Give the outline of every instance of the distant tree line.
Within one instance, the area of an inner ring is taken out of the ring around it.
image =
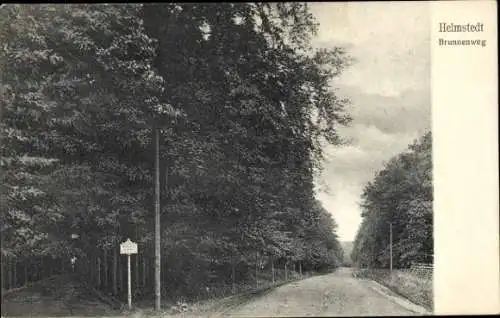
[[[99,269],[101,283],[116,292],[119,261],[118,244],[128,238],[138,242],[140,254],[135,269],[151,273],[152,267],[154,222],[154,130],[160,131],[163,274],[162,280],[171,289],[188,294],[208,284],[226,280],[232,269],[241,281],[251,275],[260,255],[272,256],[278,262],[300,263],[302,270],[319,271],[338,267],[342,255],[334,220],[314,197],[313,175],[320,169],[323,141],[336,145],[342,141],[336,129],[350,120],[344,108],[347,102],[334,94],[330,85],[350,61],[342,48],[312,51],[309,42],[316,29],[316,24],[305,3],[220,3],[216,4],[79,4],[5,5],[0,11],[0,47],[1,139],[1,217],[2,257],[17,260],[48,257],[69,259],[73,254]]]
[[[392,224],[393,240],[393,265],[396,269],[410,266],[412,262],[433,263],[433,195],[432,172],[432,136],[430,131],[410,145],[406,151],[392,158],[376,176],[374,180],[365,186],[362,196],[362,215],[363,219],[355,239],[353,250],[351,255],[355,265],[363,267],[388,268],[390,261],[390,224]]]

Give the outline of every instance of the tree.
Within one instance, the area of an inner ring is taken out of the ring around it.
[[[393,262],[395,267],[403,267],[408,266],[413,262],[432,262],[433,246],[433,236],[432,232],[433,218],[432,203],[433,199],[432,184],[432,136],[430,131],[409,146],[408,150],[392,158],[378,174],[373,182],[368,183],[363,192],[362,211],[363,220],[356,237],[352,254],[353,260],[362,266],[378,266],[387,267],[389,263],[389,238],[388,233],[389,223],[393,224]]]
[[[150,254],[152,203],[153,166],[151,128],[160,127],[162,178],[163,245],[169,264],[164,279],[186,292],[213,276],[220,280],[228,263],[251,267],[255,261],[254,253],[271,254],[291,260],[303,260],[316,269],[336,266],[340,247],[335,236],[335,223],[314,199],[314,174],[322,163],[321,143],[325,140],[334,144],[342,142],[336,127],[350,121],[344,109],[347,101],[338,99],[329,85],[348,63],[346,53],[339,48],[314,52],[307,44],[316,26],[305,4],[249,4],[150,4],[104,5],[100,4],[9,6],[2,13],[3,66],[1,83],[5,105],[2,124],[4,157],[14,160],[25,155],[54,163],[50,168],[30,171],[48,205],[42,209],[53,221],[36,229],[50,236],[42,245],[57,246],[92,254],[95,247],[112,248],[126,236],[135,237],[141,232],[140,248]],[[66,238],[69,230],[80,233],[87,240],[76,246]],[[25,181],[12,178],[12,187],[24,185]],[[21,168],[13,165],[8,172],[14,176]],[[311,223],[311,212],[322,224]],[[21,228],[8,219],[11,230]],[[314,246],[314,253],[307,254],[308,246]],[[67,230],[55,235],[57,227]]]
[[[2,34],[7,38],[2,57],[3,65],[2,82],[7,98],[3,114],[4,144],[4,155],[16,157],[26,153],[41,160],[57,159],[62,168],[67,165],[87,169],[88,177],[95,173],[122,175],[120,181],[114,184],[116,188],[124,189],[124,183],[133,182],[140,188],[140,181],[148,181],[147,164],[141,163],[145,156],[139,154],[148,148],[150,124],[149,118],[160,120],[168,114],[168,105],[159,104],[155,96],[161,93],[162,78],[154,74],[150,61],[154,55],[154,42],[143,33],[138,15],[139,5],[111,6],[103,5],[70,5],[56,6],[50,5],[28,6],[15,5],[6,7],[2,13],[9,22],[2,25]],[[119,200],[118,195],[108,193],[108,201],[114,204],[114,209],[127,214],[133,207],[129,205],[132,199]],[[134,202],[139,198],[132,187],[127,183],[126,191],[133,192]],[[104,210],[111,213],[109,205]],[[94,204],[91,199],[88,205]]]

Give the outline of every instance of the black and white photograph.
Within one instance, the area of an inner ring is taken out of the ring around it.
[[[0,6],[1,258],[2,317],[260,317],[418,316],[434,314],[434,225],[433,139],[431,127],[431,20],[429,2],[142,3],[6,4]]]

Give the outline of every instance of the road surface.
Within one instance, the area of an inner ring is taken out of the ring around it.
[[[225,314],[231,317],[241,317],[314,316],[393,316],[430,315],[430,313],[402,298],[395,295],[373,281],[356,278],[352,277],[350,268],[342,268],[334,273],[310,278],[281,286]]]
[[[318,276],[294,282],[260,293],[243,297],[238,297],[234,300],[229,299],[220,303],[214,302],[217,309],[213,307],[198,313],[188,313],[153,315],[145,315],[142,309],[131,313],[119,313],[98,300],[77,282],[65,276],[51,278],[24,290],[15,292],[5,296],[2,308],[2,316],[58,316],[75,317],[79,316],[122,317],[140,318],[145,317],[228,317],[281,317],[326,316],[394,316],[431,315],[424,309],[396,295],[373,281],[351,277],[351,269],[342,268],[331,274]]]

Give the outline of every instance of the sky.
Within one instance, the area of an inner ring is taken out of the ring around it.
[[[322,174],[317,181],[319,191],[317,197],[332,215],[338,224],[337,232],[341,241],[350,241],[354,239],[361,220],[359,204],[363,186],[368,183],[390,158],[405,150],[412,142],[430,128],[430,16],[427,2],[358,2],[342,3],[341,2],[310,3],[311,10],[319,25],[318,35],[313,39],[313,47],[327,47],[344,46],[355,61],[333,84],[341,96],[351,100],[348,110],[353,119],[349,126],[339,129],[341,136],[350,140],[348,145],[339,147],[325,146],[324,150],[326,157]]]

